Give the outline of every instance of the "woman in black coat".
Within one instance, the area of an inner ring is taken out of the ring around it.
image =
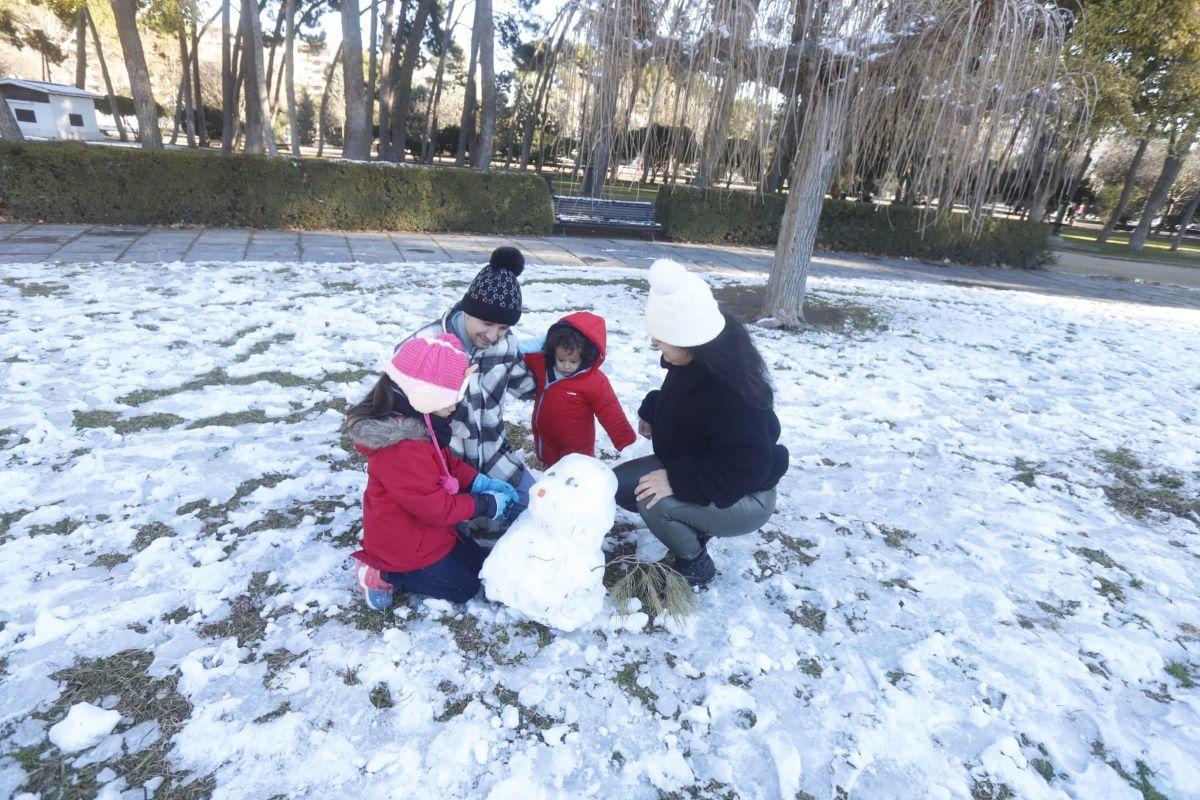
[[[675,555],[674,567],[693,585],[705,584],[715,576],[715,567],[705,545],[711,537],[739,536],[759,529],[775,511],[775,486],[788,468],[788,450],[778,443],[781,427],[773,409],[773,395],[764,362],[741,322],[719,308],[706,283],[679,264],[661,259],[652,266],[645,324],[668,372],[660,389],[648,393],[639,410],[639,432],[653,440],[654,454],[622,464],[615,469],[618,480],[617,504],[640,514],[648,527]]]

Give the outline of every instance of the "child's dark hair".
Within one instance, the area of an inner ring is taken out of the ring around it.
[[[595,344],[572,326],[562,323],[551,328],[547,336],[543,350],[547,366],[553,366],[557,349],[562,348],[568,351],[579,351],[581,355],[581,370],[590,367],[598,359],[599,351]]]
[[[394,413],[410,417],[415,414],[402,392],[387,374],[383,373],[363,400],[347,409],[343,429],[347,430],[364,419],[379,419],[391,416]]]

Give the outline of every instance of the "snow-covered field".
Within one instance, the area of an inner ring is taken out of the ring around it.
[[[143,797],[143,784],[159,797],[800,798],[1200,798],[1200,461],[1200,313],[936,285],[824,279],[812,283],[817,300],[869,309],[887,328],[755,333],[775,376],[777,406],[794,465],[780,486],[780,510],[763,532],[711,545],[721,573],[686,624],[606,612],[582,630],[563,636],[478,599],[463,607],[405,599],[390,617],[362,610],[348,568],[365,476],[339,436],[340,407],[361,395],[396,340],[459,297],[477,265],[309,265],[305,264],[4,265],[0,287],[0,447],[0,795]],[[662,375],[641,327],[644,272],[530,267],[524,275],[527,332],[583,307],[609,319],[609,374],[629,413]],[[643,537],[622,516],[609,546],[619,555]],[[527,422],[528,405],[513,404],[508,419]]]

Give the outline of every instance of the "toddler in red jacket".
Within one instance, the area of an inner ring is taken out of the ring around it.
[[[594,456],[595,444],[595,419],[599,420],[618,451],[633,443],[636,436],[607,378],[599,369],[606,356],[606,326],[602,317],[589,312],[576,312],[561,319],[549,328],[542,352],[527,354],[524,358],[537,383],[532,422],[537,457],[547,469],[570,452]]]
[[[363,532],[360,549],[351,555],[358,560],[355,576],[369,608],[387,611],[395,589],[463,603],[480,590],[478,575],[486,553],[472,538],[458,534],[455,524],[479,517],[499,518],[518,495],[512,486],[481,474],[449,452],[450,415],[454,412],[469,374],[469,360],[455,335],[442,334],[432,337],[413,337],[404,343],[389,362],[369,396],[348,410],[345,428],[358,451],[367,457],[367,484],[363,498]]]

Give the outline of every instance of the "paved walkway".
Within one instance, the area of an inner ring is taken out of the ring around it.
[[[570,266],[617,266],[645,268],[656,258],[669,257],[704,268],[766,273],[771,267],[772,251],[767,248],[697,245],[581,237],[502,237],[473,235],[370,232],[302,232],[232,229],[168,228],[0,223],[0,264],[49,261],[196,262],[204,261],[413,262],[485,262],[491,250],[505,243],[520,247],[530,263]],[[935,265],[912,261],[825,253],[815,257],[811,275],[937,282],[1056,295],[1200,309],[1200,290],[1086,276],[1066,270],[1030,271]]]

